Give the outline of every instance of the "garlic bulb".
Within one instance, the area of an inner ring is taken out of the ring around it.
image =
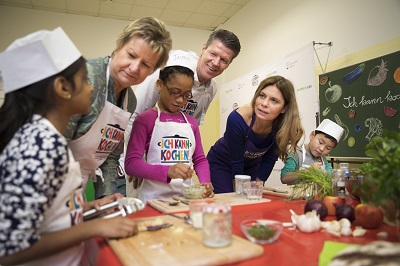
[[[321,227],[321,222],[315,210],[312,211],[302,215],[297,215],[293,210],[289,210],[292,214],[291,218],[293,223],[300,231],[308,233],[319,231]]]

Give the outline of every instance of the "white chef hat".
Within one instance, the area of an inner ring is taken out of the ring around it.
[[[17,90],[61,72],[77,60],[82,55],[60,26],[52,31],[44,30],[39,30],[19,39],[15,40],[4,52],[0,53],[0,84],[2,79],[4,83],[3,86],[4,92],[7,93]]]
[[[169,54],[169,58],[166,64],[166,66],[173,66],[175,65],[182,66],[186,67],[190,69],[195,73],[196,73],[196,69],[198,60],[198,56],[194,52],[190,51],[176,50],[172,50]]]
[[[328,119],[324,119],[317,128],[316,130],[322,132],[331,136],[336,139],[337,142],[339,142],[344,132],[344,129],[340,126],[332,121]]]

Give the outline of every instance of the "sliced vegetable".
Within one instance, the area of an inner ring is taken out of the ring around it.
[[[384,112],[386,116],[391,117],[395,116],[397,114],[398,110],[395,109],[387,106],[384,106]]]
[[[355,138],[353,137],[349,137],[348,141],[348,145],[349,147],[353,147],[355,144]]]
[[[320,84],[321,85],[325,85],[326,83],[329,79],[329,77],[328,76],[325,76],[321,77],[319,82]]]

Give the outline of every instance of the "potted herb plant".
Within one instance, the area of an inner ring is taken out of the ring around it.
[[[381,207],[382,205],[387,218],[388,210],[387,206],[392,209],[392,216],[395,220],[388,223],[397,221],[397,228],[400,229],[400,146],[400,132],[384,130],[383,136],[376,136],[366,145],[365,150],[366,155],[372,159],[360,166],[360,170],[363,175],[364,173],[364,180],[360,187],[360,196],[363,201],[374,204]]]

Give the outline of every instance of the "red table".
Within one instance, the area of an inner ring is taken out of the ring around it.
[[[231,265],[308,265],[306,266],[318,265],[318,259],[325,241],[332,241],[357,244],[364,244],[376,240],[385,240],[393,242],[398,241],[396,228],[383,224],[380,228],[373,230],[368,230],[365,236],[361,237],[346,236],[336,237],[324,231],[309,234],[287,228],[285,228],[277,241],[271,244],[263,245],[264,249],[263,255],[252,259],[236,263]],[[272,202],[238,206],[232,206],[232,229],[234,234],[245,238],[241,231],[240,226],[241,221],[251,218],[264,219],[271,219],[283,222],[291,222],[291,215],[289,211],[291,209],[298,214],[303,214],[305,201],[287,201],[278,197],[263,195]],[[112,265],[114,266],[122,264],[104,239],[98,238],[97,242],[99,249],[97,260],[97,265],[101,266]],[[129,216],[129,218],[139,218],[163,215],[163,214],[147,205],[144,210]],[[388,238],[382,239],[377,237],[377,233],[384,231],[388,233]],[[327,220],[336,218],[332,216],[328,216]]]

